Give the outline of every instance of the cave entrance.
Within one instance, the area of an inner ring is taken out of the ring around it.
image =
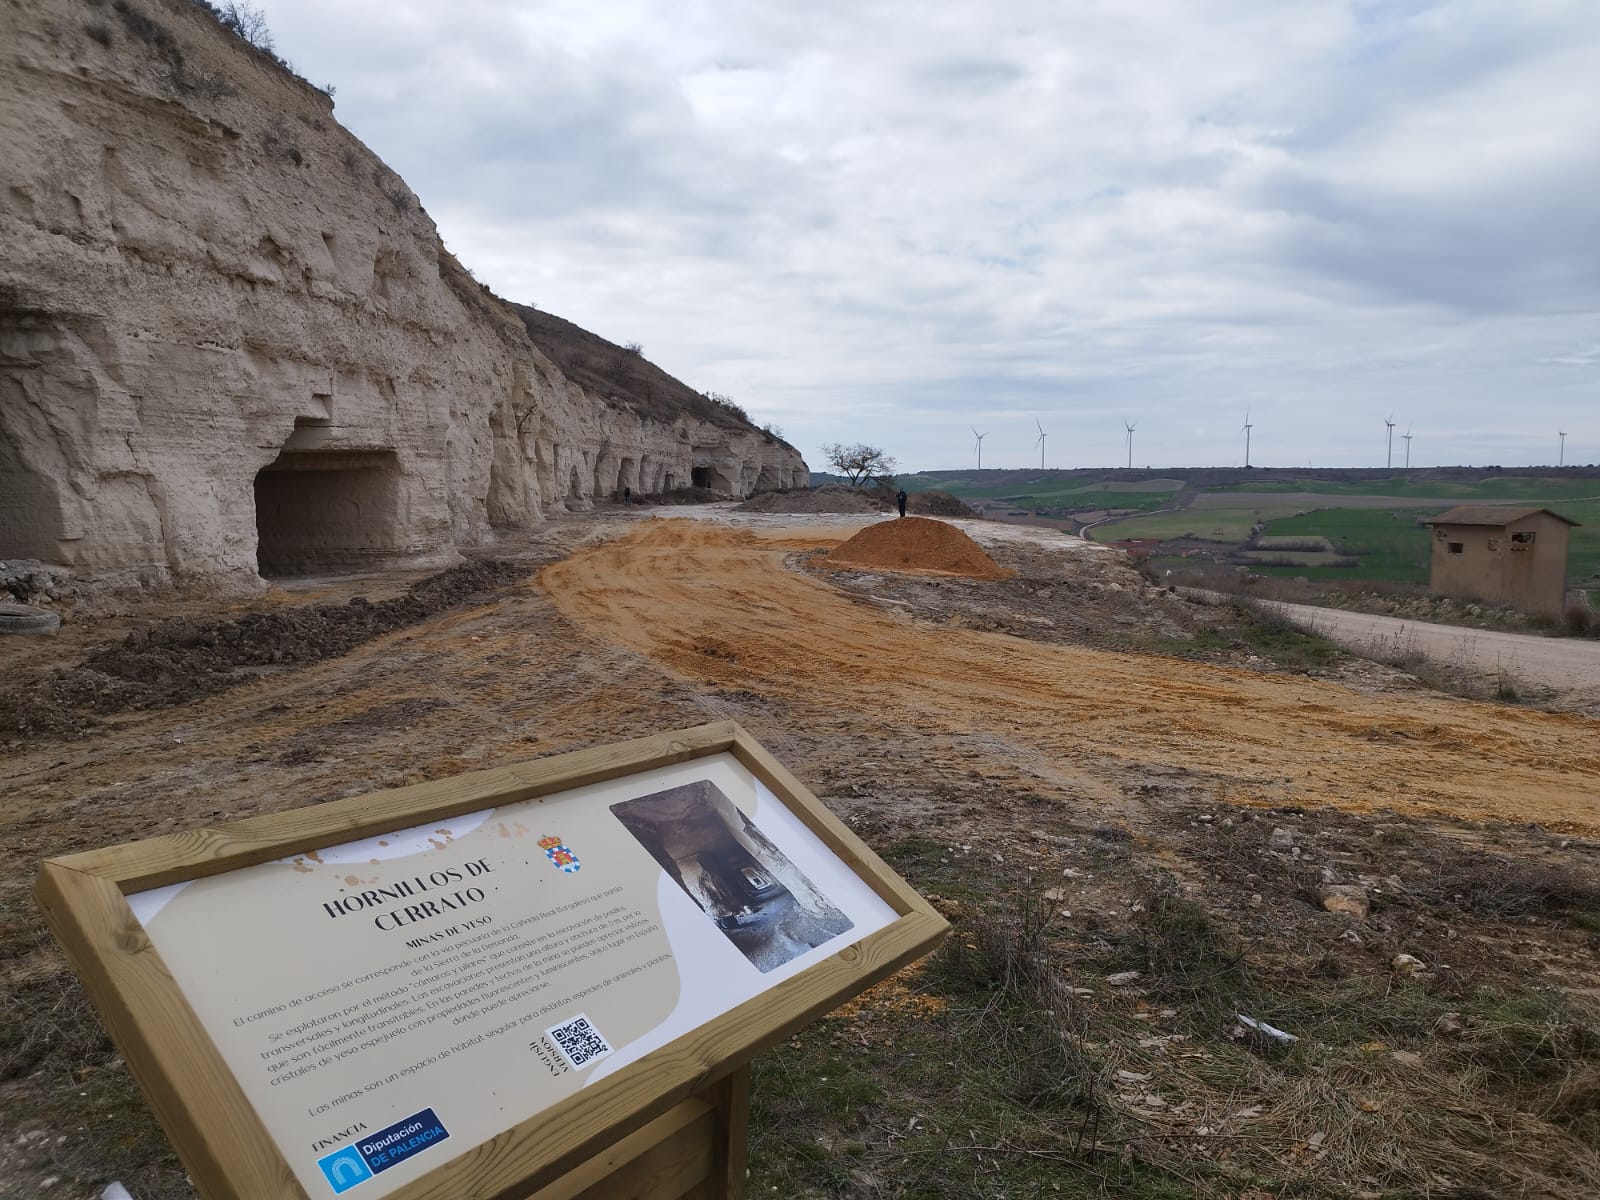
[[[691,484],[695,487],[709,489],[712,485],[712,472],[710,467],[691,467]]]
[[[286,451],[257,474],[254,485],[259,573],[264,577],[346,573],[371,568],[393,557],[399,545],[400,469],[394,452]]]

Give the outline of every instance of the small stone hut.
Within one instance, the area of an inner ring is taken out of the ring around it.
[[[1425,522],[1433,528],[1430,589],[1438,593],[1510,607],[1529,613],[1557,615],[1563,610],[1566,590],[1569,529],[1579,523],[1545,508],[1475,505],[1457,507]]]

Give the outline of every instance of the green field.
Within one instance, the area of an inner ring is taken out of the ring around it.
[[[1209,492],[1238,493],[1300,491],[1333,495],[1419,497],[1449,499],[1465,503],[1477,500],[1488,502],[1525,501],[1556,507],[1558,503],[1578,499],[1600,499],[1600,480],[1589,478],[1554,478],[1528,473],[1497,473],[1472,480],[1448,478],[1416,471],[1360,480],[1339,480],[1305,475],[1283,474],[1221,486],[1205,486],[1200,489]]]
[[[1245,507],[1253,493],[1315,492],[1325,496],[1413,495],[1454,502],[1504,503],[1517,498],[1548,507],[1580,523],[1571,531],[1568,577],[1575,584],[1600,575],[1600,479],[1550,479],[1524,475],[1491,477],[1473,481],[1379,478],[1356,483],[1315,478],[1282,476],[1228,488],[1207,488],[1208,495],[1238,500],[1240,507],[1195,508],[1124,518],[1095,527],[1094,537],[1102,541],[1142,538],[1173,539],[1189,536],[1212,542],[1244,542],[1255,519],[1265,520],[1267,538],[1327,538],[1338,555],[1357,557],[1358,566],[1256,566],[1259,574],[1345,581],[1364,579],[1425,583],[1429,580],[1429,530],[1416,524],[1418,518],[1436,516],[1445,509],[1439,505],[1374,509],[1328,507],[1305,513],[1279,507]]]
[[[1054,515],[1075,509],[1130,510],[1130,515],[1096,525],[1091,535],[1098,541],[1191,539],[1242,548],[1256,522],[1265,522],[1267,538],[1327,538],[1334,554],[1360,559],[1356,567],[1312,566],[1257,566],[1260,573],[1346,581],[1363,579],[1426,582],[1429,574],[1429,532],[1415,521],[1460,503],[1523,503],[1548,507],[1580,523],[1570,534],[1569,580],[1600,585],[1600,471],[1580,467],[1542,475],[1539,469],[1435,468],[1410,470],[1300,470],[1199,468],[1168,472],[1104,470],[1002,470],[929,472],[900,478],[907,491],[941,490],[969,500],[1007,501],[1013,508]],[[1342,508],[1335,497],[1396,497],[1393,508]],[[1310,493],[1326,505],[1313,512],[1279,498],[1291,493]],[[1202,502],[1174,511],[1165,511],[1184,492],[1202,495]],[[1262,540],[1257,549],[1272,550],[1271,540]]]
[[[1330,553],[1334,552],[1334,547],[1328,539],[1319,535],[1289,536],[1279,536],[1263,535],[1256,540],[1256,549],[1262,551],[1285,550],[1293,552],[1313,551]]]
[[[1256,571],[1280,567],[1311,568],[1325,567],[1342,569],[1347,576],[1352,568],[1358,565],[1358,560],[1334,553],[1286,550],[1257,549],[1240,552],[1237,556]]]
[[[1564,501],[1549,506],[1562,515],[1581,523],[1570,531],[1568,578],[1573,581],[1594,580],[1600,581],[1600,498],[1583,501]]]
[[[1270,536],[1306,537],[1325,536],[1333,545],[1337,553],[1359,558],[1359,567],[1257,567],[1262,574],[1323,579],[1368,579],[1426,583],[1429,576],[1430,530],[1416,523],[1419,518],[1434,515],[1437,510],[1326,509],[1270,521],[1266,530]]]
[[[1243,543],[1256,521],[1288,516],[1294,510],[1281,508],[1242,508],[1189,509],[1122,518],[1097,526],[1093,532],[1094,539],[1101,542],[1134,539],[1168,540],[1185,538],[1222,543]]]

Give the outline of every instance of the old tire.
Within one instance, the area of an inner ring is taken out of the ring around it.
[[[62,619],[56,613],[22,604],[0,602],[0,634],[55,634],[59,629]]]

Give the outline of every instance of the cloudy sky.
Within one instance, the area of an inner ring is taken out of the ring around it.
[[[934,4],[889,0],[527,0],[261,0],[281,53],[310,79],[337,85],[337,116],[411,183],[457,255],[500,294],[557,313],[617,342],[640,341],[647,357],[698,389],[728,393],[820,464],[823,442],[869,440],[915,469],[973,465],[973,427],[986,432],[984,466],[1037,464],[1040,421],[1049,466],[1120,466],[1132,421],[1135,465],[1239,464],[1248,410],[1256,465],[1384,465],[1386,416],[1413,434],[1412,463],[1554,463],[1564,429],[1567,462],[1600,462],[1600,4],[1592,0],[1020,0]]]

